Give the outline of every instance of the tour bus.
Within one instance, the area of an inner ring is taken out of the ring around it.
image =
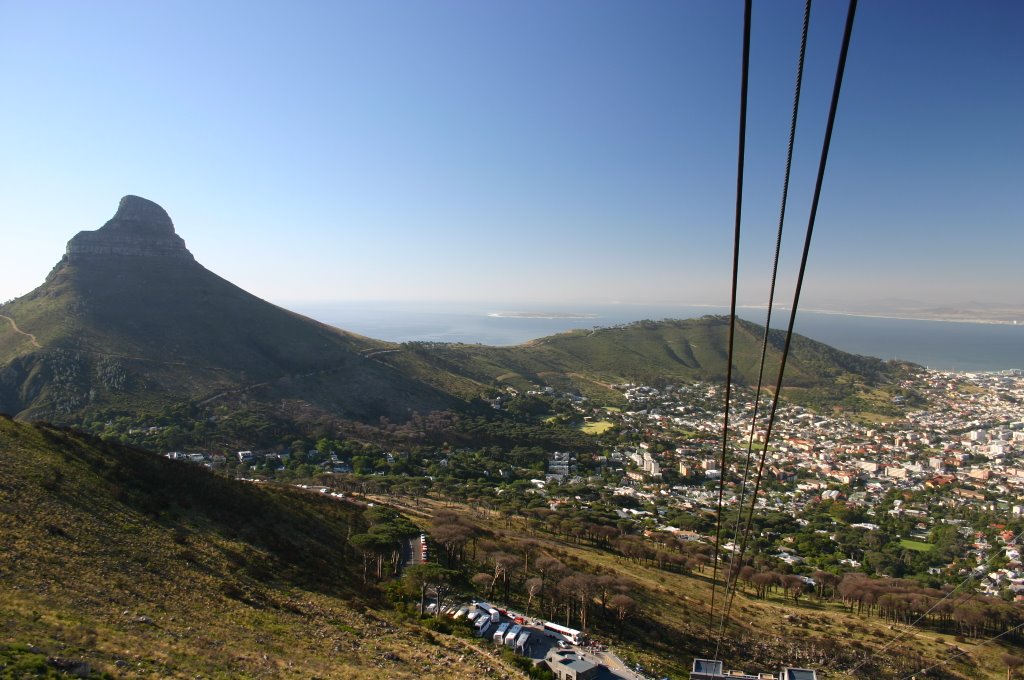
[[[476,607],[479,613],[481,611],[489,615],[491,621],[496,623],[500,621],[501,611],[485,602],[476,602]]]
[[[518,624],[514,625],[506,632],[504,640],[504,645],[509,647],[513,646],[516,639],[522,631],[522,626]]]
[[[531,636],[531,631],[527,629],[524,629],[515,641],[515,652],[523,653],[529,643]]]
[[[583,635],[581,631],[563,626],[552,622],[545,622],[543,628],[545,634],[558,640],[564,640],[573,644],[578,644],[582,643]]]
[[[496,644],[502,644],[506,633],[510,625],[510,624],[506,622],[500,624],[497,629],[493,635],[493,642]]]

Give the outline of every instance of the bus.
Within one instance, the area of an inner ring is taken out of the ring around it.
[[[503,644],[504,637],[510,625],[507,621],[499,625],[497,629],[493,635],[493,642],[496,644]]]
[[[504,645],[510,647],[514,646],[514,642],[521,632],[522,630],[522,626],[515,624],[506,632],[504,640]]]
[[[564,626],[551,622],[546,621],[543,626],[543,630],[545,634],[557,640],[563,640],[575,644],[580,644],[584,637],[581,631]]]
[[[524,653],[530,641],[531,635],[531,631],[527,629],[524,629],[516,640],[515,643],[515,651],[519,653]]]

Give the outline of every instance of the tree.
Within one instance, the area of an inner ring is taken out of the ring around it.
[[[642,563],[648,555],[649,549],[641,537],[626,535],[616,540],[613,545],[626,559]]]
[[[768,591],[776,582],[777,576],[774,572],[760,572],[751,576],[751,581],[754,586],[756,591],[756,595],[758,599],[765,599]]]
[[[624,621],[628,618],[633,615],[637,608],[637,602],[631,597],[624,594],[616,594],[611,599],[609,603],[611,608],[615,613],[617,624],[617,629],[621,634],[621,628]]]
[[[418,592],[420,599],[419,612],[421,617],[424,613],[427,593],[431,587],[438,591],[437,611],[441,609],[441,592],[456,573],[436,563],[425,563],[411,566],[406,569],[403,577],[409,590],[414,593]]]
[[[383,562],[385,557],[390,557],[391,575],[397,575],[401,560],[402,548],[410,532],[410,528],[390,523],[376,524],[370,527],[369,534],[377,538],[378,557],[377,578],[383,578]]]
[[[523,558],[524,565],[523,569],[525,573],[529,571],[531,556],[535,556],[540,549],[540,543],[532,539],[524,539],[518,542],[517,546]]]
[[[534,565],[541,578],[546,584],[554,582],[568,571],[567,567],[559,560],[549,555],[542,555],[535,559]],[[545,602],[548,598],[548,594],[552,592],[552,588],[544,588],[541,592],[541,608],[544,608]]]
[[[800,597],[811,587],[804,581],[803,577],[793,574],[788,574],[782,577],[782,584],[785,589],[793,598],[795,603]]]
[[[1007,653],[1002,656],[1002,661],[1007,667],[1007,680],[1011,680],[1013,674],[1016,669],[1022,665],[1024,665],[1024,657],[1017,655]]]
[[[377,575],[379,579],[381,572],[381,562],[385,553],[390,551],[391,547],[390,543],[383,540],[381,536],[368,533],[354,535],[349,538],[349,542],[361,555],[363,559],[363,582],[367,583],[368,564],[376,557],[378,562]]]
[[[604,615],[609,603],[609,591],[615,588],[619,585],[623,583],[617,576],[610,574],[603,574],[596,577],[595,582],[595,587],[601,603],[602,615]]]
[[[531,606],[534,598],[543,591],[544,583],[543,579],[538,577],[534,577],[527,580],[524,585],[528,598],[526,608],[526,616],[530,616]]]
[[[596,578],[589,574],[577,572],[570,575],[559,581],[558,588],[566,595],[568,600],[578,605],[580,626],[582,630],[587,630],[588,610],[596,588]]]
[[[487,599],[490,599],[493,591],[494,582],[491,574],[484,572],[478,572],[472,576],[470,580],[474,587],[481,591],[487,589]]]
[[[739,579],[745,583],[749,586],[752,585],[752,580],[753,576],[757,573],[753,567],[749,565],[745,565],[739,569]]]
[[[811,574],[811,578],[815,581],[815,585],[818,599],[823,599],[826,588],[833,592],[840,579],[834,574],[821,570],[817,570]]]
[[[449,567],[456,567],[465,557],[465,547],[478,533],[478,528],[454,512],[440,512],[435,516],[430,533],[432,538],[444,548],[446,563]]]
[[[542,578],[546,579],[550,576],[557,576],[566,570],[565,565],[558,559],[549,555],[543,555],[535,560],[535,568]]]

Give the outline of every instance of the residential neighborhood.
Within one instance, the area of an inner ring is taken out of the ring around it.
[[[361,450],[362,456],[320,445],[307,451],[237,451],[231,454],[169,452],[166,457],[256,478],[302,469],[320,476],[319,490],[341,496],[341,488],[393,487],[396,483],[386,470],[405,468],[428,488],[456,475],[483,475],[499,501],[512,503],[528,514],[538,507],[557,515],[586,516],[596,495],[610,502],[620,526],[664,544],[662,536],[692,544],[715,545],[714,522],[721,492],[722,514],[731,516],[754,500],[754,517],[784,517],[788,520],[744,540],[727,526],[721,551],[731,553],[752,550],[782,569],[804,573],[825,569],[897,576],[925,570],[939,582],[956,582],[973,569],[979,573],[978,592],[1007,599],[1024,599],[1024,579],[1014,522],[1024,518],[1024,374],[1018,371],[995,373],[922,372],[898,387],[906,396],[892,398],[903,414],[890,420],[853,419],[842,412],[822,413],[782,400],[767,443],[768,398],[762,397],[756,427],[750,428],[754,407],[751,389],[737,389],[722,470],[722,387],[708,384],[615,385],[628,407],[595,407],[585,398],[538,386],[528,398],[543,397],[561,405],[563,416],[603,425],[598,451],[550,450],[533,469],[520,469],[471,449]],[[921,565],[899,566],[890,558],[896,547],[920,552]],[[519,396],[511,388],[507,398],[493,400],[499,410]],[[949,544],[943,555],[954,559],[942,561],[934,550],[942,540]]]

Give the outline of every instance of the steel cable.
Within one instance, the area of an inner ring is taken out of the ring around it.
[[[749,71],[752,0],[745,0],[742,56],[742,66],[736,195],[730,315],[729,324],[725,399],[721,459],[720,468],[721,472],[716,515],[716,536],[713,562],[712,591],[709,624],[709,628],[713,633],[714,625],[715,597],[716,592],[721,533],[721,520],[724,490],[726,456],[728,445],[728,432],[732,379],[732,371],[738,282],[745,148]]]
[[[769,297],[760,357],[758,380],[756,388],[750,430],[734,530],[734,555],[736,546],[735,540],[739,535],[752,454],[763,383],[764,372],[780,254],[786,212],[802,85],[812,0],[806,0],[803,16],[800,47],[796,75],[780,209],[770,284]],[[730,614],[736,588],[735,583],[742,560],[742,554],[745,548],[744,538],[744,548],[740,550],[738,559],[731,563],[729,574],[726,580],[727,603],[719,635],[719,641],[716,645],[716,654]]]

